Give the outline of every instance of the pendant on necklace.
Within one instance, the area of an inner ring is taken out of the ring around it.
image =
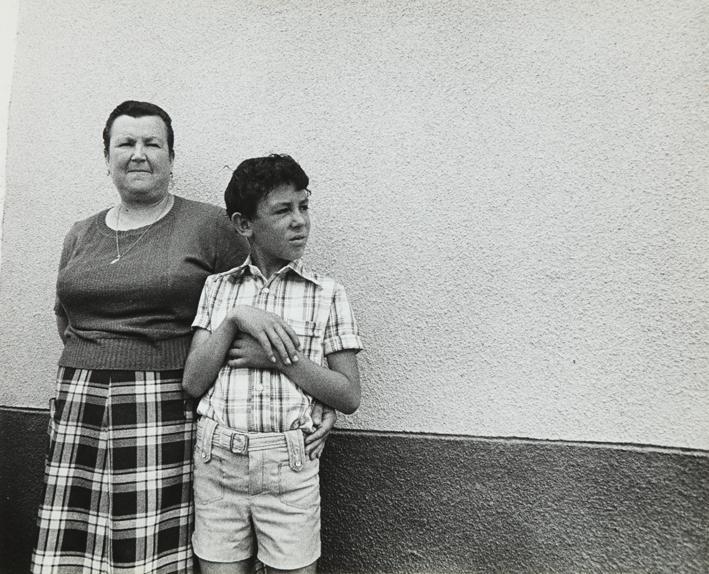
[[[121,257],[119,256],[115,258],[110,262],[111,265],[114,264],[119,261]]]

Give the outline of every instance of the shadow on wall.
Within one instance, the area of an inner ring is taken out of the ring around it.
[[[323,552],[320,573],[475,573],[606,572],[701,573],[709,571],[709,453],[635,451],[544,442],[494,441],[466,438],[338,431],[331,437],[321,466],[323,510]],[[0,485],[2,502],[0,526],[0,573],[27,572],[35,531],[35,512],[41,496],[48,412],[0,409]]]

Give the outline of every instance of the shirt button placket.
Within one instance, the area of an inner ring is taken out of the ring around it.
[[[267,286],[263,286],[258,293],[257,299],[258,303],[258,307],[265,310],[268,310],[268,297],[270,293],[270,288]]]

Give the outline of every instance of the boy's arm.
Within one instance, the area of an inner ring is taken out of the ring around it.
[[[277,362],[277,368],[302,389],[322,402],[346,414],[350,414],[356,411],[359,406],[361,396],[359,374],[355,350],[343,350],[331,353],[327,356],[329,368],[323,367],[302,356],[298,362],[287,365],[280,361]]]
[[[220,326],[213,332],[199,328],[195,330],[184,369],[182,384],[183,389],[191,396],[196,398],[202,396],[212,385],[216,379],[219,371],[223,364],[226,353],[236,333],[236,327],[232,321],[224,320]]]
[[[275,348],[279,356],[278,362],[288,365],[298,361],[297,348],[300,344],[297,336],[290,326],[277,315],[244,305],[238,305],[228,313],[225,319],[213,332],[200,328],[195,331],[184,369],[182,386],[187,393],[194,397],[199,397],[214,383],[221,368],[225,364],[226,354],[239,331],[250,334],[262,347],[272,368],[277,361],[272,348]]]
[[[280,360],[275,363],[270,362],[256,340],[249,336],[239,336],[229,351],[229,365],[235,368],[245,367],[277,369],[306,392],[323,403],[346,414],[352,414],[360,405],[360,384],[355,350],[341,350],[327,355],[329,368],[320,366],[302,355],[297,362],[287,364]]]
[[[227,359],[229,366],[236,368],[250,368],[273,369],[277,368],[267,358],[263,349],[254,338],[246,335],[237,335],[237,336],[228,352]],[[325,443],[337,420],[337,411],[330,406],[318,401],[314,405],[312,414],[315,430],[305,437],[306,454],[313,460],[320,457],[325,447]]]

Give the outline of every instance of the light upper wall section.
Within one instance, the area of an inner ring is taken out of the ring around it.
[[[6,187],[6,171],[7,133],[13,66],[14,62],[17,28],[18,4],[17,0],[5,0],[0,7],[0,271],[2,260],[2,230],[3,212]]]
[[[0,342],[0,404],[43,407],[51,393],[59,343],[53,328],[53,287],[62,238],[72,222],[117,201],[105,173],[99,133],[110,110],[123,99],[147,99],[164,106],[173,117],[176,134],[175,193],[219,203],[231,169],[245,157],[277,151],[292,153],[312,178],[314,229],[308,256],[311,264],[344,282],[359,318],[367,349],[360,357],[365,397],[359,412],[340,423],[353,428],[638,443],[709,448],[707,265],[709,210],[707,182],[707,9],[705,1],[621,3],[615,2],[283,2],[67,1],[56,3],[29,0],[22,3],[10,130],[0,309],[7,335]]]

